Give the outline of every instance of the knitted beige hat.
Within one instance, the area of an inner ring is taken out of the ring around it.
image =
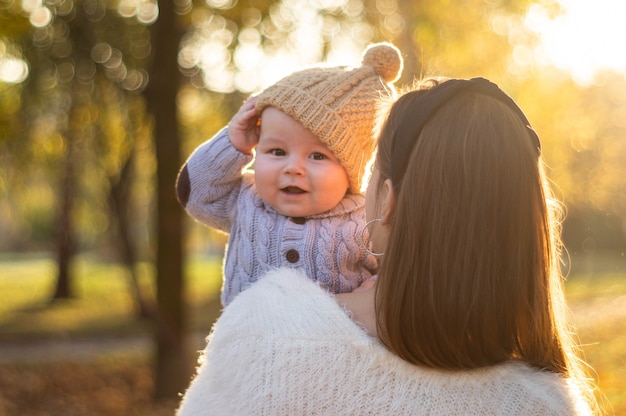
[[[296,72],[282,79],[259,94],[256,105],[258,113],[269,106],[279,109],[300,123],[321,139],[341,162],[347,172],[350,184],[349,193],[360,193],[366,166],[370,160],[375,146],[375,128],[377,124],[380,99],[394,97],[396,93],[392,85],[400,76],[403,64],[400,51],[390,43],[379,43],[369,46],[363,53],[362,66],[358,68],[338,67],[325,67],[311,68]]]

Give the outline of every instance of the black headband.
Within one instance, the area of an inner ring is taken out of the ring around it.
[[[425,92],[415,91],[409,94],[410,104],[415,110],[409,117],[405,117],[399,122],[395,131],[410,131],[415,133],[394,137],[392,147],[392,180],[394,184],[398,185],[405,171],[407,162],[412,149],[424,126],[433,115],[446,103],[460,92],[475,92],[490,96],[502,102],[515,112],[527,128],[539,155],[541,151],[541,146],[539,138],[526,117],[515,101],[495,84],[483,78],[474,78],[469,80],[463,79],[451,79],[435,86]]]

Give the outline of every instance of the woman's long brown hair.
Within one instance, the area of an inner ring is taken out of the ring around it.
[[[551,313],[549,294],[552,249],[549,215],[545,201],[537,156],[528,139],[524,127],[509,110],[496,100],[479,94],[465,93],[443,107],[424,128],[412,151],[402,183],[397,184],[397,204],[387,252],[381,267],[378,302],[380,312],[383,341],[409,361],[444,368],[473,368],[501,362],[514,357],[522,358],[539,367],[561,372],[566,368]]]
[[[513,111],[497,99],[475,92],[461,92],[437,111],[416,137],[401,183],[393,183],[396,200],[387,247],[381,263],[376,291],[377,328],[380,339],[389,349],[408,362],[443,369],[469,369],[492,365],[517,359],[536,367],[575,378],[582,378],[563,316],[564,306],[560,269],[559,204],[553,204],[541,160],[525,126]],[[411,100],[401,97],[393,107],[381,132],[376,162],[379,173],[378,187],[391,175],[391,156],[394,136],[416,133],[397,130],[401,117],[411,117]]]

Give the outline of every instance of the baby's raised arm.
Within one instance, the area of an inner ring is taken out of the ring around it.
[[[258,143],[259,139],[259,124],[260,116],[257,112],[255,106],[257,98],[252,97],[245,101],[245,102],[231,120],[228,126],[228,135],[232,145],[240,152],[244,154],[252,154],[252,151]]]

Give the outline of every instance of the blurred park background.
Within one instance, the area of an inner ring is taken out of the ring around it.
[[[611,413],[626,414],[626,28],[626,5],[610,0],[439,0],[427,1],[367,0],[0,0],[0,415],[170,415],[189,380],[204,338],[220,311],[221,258],[226,237],[188,220],[174,199],[174,182],[178,169],[193,149],[227,123],[245,97],[300,67],[322,61],[335,65],[359,65],[361,51],[370,42],[391,41],[402,50],[406,65],[399,87],[430,76],[467,77],[482,76],[493,80],[518,101],[542,139],[543,155],[559,198],[568,207],[564,223],[566,291],[584,351]]]

